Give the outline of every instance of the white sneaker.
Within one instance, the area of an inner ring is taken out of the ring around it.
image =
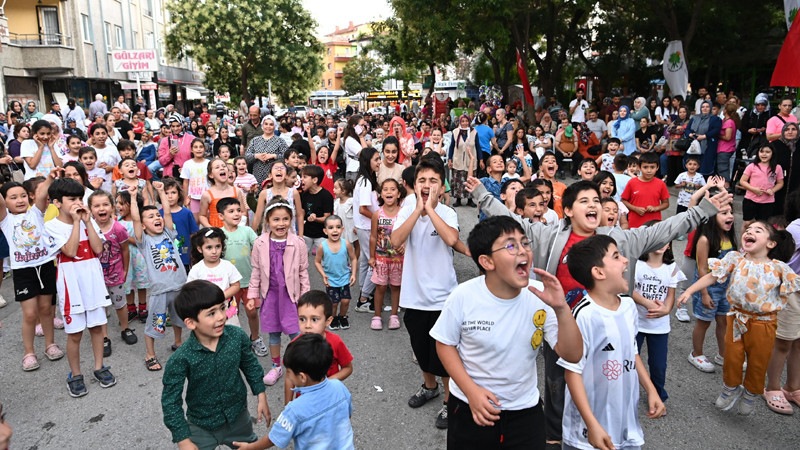
[[[741,396],[743,391],[745,390],[743,386],[740,385],[733,389],[734,390],[730,390],[726,386],[715,402],[715,407],[723,411],[727,411],[733,408],[737,401]]]
[[[689,314],[686,308],[681,307],[677,309],[675,315],[678,321],[683,322],[690,322],[691,319]]]
[[[724,364],[724,357],[719,354],[718,354],[714,356],[714,363],[720,366],[723,366]]]
[[[688,356],[688,361],[695,367],[699,370],[703,372],[710,373],[714,373],[715,369],[712,363],[708,359],[705,355],[693,356],[691,351]]]
[[[0,308],[7,306],[7,301],[4,299],[2,295],[0,295]]]

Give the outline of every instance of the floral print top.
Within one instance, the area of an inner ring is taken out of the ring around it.
[[[710,268],[710,273],[717,278],[719,282],[725,282],[729,274],[731,278],[728,288],[727,299],[733,307],[730,314],[735,315],[733,334],[733,340],[738,341],[747,330],[746,324],[749,319],[774,321],[774,314],[784,308],[788,300],[788,294],[800,291],[800,279],[787,264],[776,260],[772,260],[768,262],[757,262],[746,258],[745,254],[737,251],[731,251],[722,258],[711,263]]]

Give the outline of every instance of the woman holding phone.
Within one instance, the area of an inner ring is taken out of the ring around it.
[[[170,134],[168,139],[162,138],[159,142],[158,159],[163,168],[163,176],[179,178],[180,169],[184,162],[192,158],[191,151],[191,143],[194,138],[192,135],[183,131],[182,118],[176,114],[167,119],[170,126]]]

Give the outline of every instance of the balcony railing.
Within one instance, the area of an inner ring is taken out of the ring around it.
[[[46,34],[42,33],[36,34],[25,34],[9,33],[10,44],[25,47],[46,47],[57,46],[72,47],[72,37],[57,33],[53,34]]]

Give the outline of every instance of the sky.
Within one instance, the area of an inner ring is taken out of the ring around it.
[[[389,17],[393,14],[388,0],[343,0],[336,2],[328,0],[302,0],[302,4],[311,14],[319,26],[315,34],[321,36],[335,31],[336,26],[346,28],[351,20],[355,25]]]

